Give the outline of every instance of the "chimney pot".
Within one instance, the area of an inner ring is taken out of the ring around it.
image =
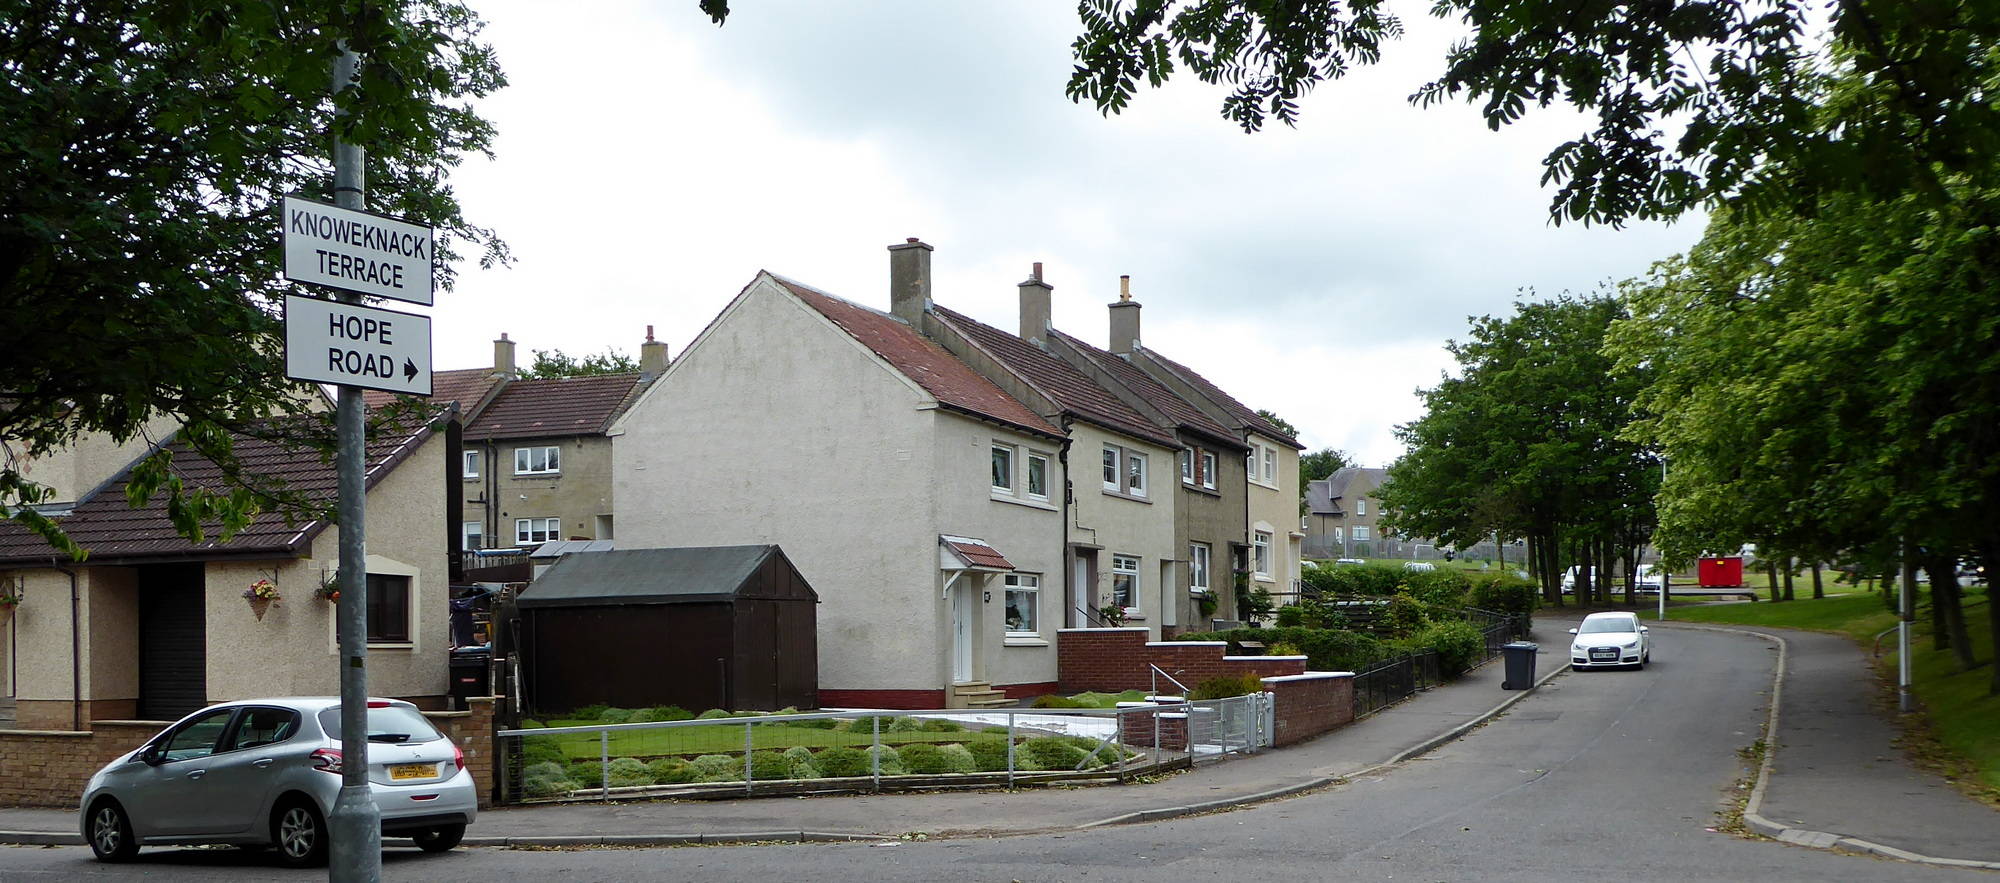
[[[1042,262],[1035,262],[1032,266],[1030,278],[1019,284],[1019,315],[1018,334],[1024,340],[1045,339],[1052,322],[1051,286],[1042,279]]]
[[[1130,284],[1130,275],[1120,275],[1120,301],[1127,302],[1131,301]]]

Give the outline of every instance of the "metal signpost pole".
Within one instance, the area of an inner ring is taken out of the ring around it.
[[[1916,568],[1911,548],[1906,540],[1904,545],[1901,572],[1901,590],[1898,632],[1898,671],[1899,705],[1901,711],[1907,713],[1914,710],[1910,691],[1911,677],[1911,625],[1914,619],[1914,599],[1916,580]]]
[[[329,880],[347,883],[373,883],[381,878],[380,817],[368,779],[366,648],[365,492],[364,479],[365,438],[361,387],[340,384],[336,406],[339,544],[337,621],[338,657],[340,662],[342,785],[329,820],[330,848]],[[334,201],[340,208],[364,209],[365,151],[342,140],[336,132],[334,147]],[[336,95],[353,84],[358,57],[344,46],[334,65],[332,88]],[[360,296],[343,291],[336,296],[341,303],[358,304]]]

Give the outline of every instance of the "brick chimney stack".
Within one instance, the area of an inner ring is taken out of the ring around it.
[[[515,342],[508,339],[507,333],[503,332],[498,339],[493,342],[494,361],[493,370],[494,374],[511,378],[517,376],[515,349]]]
[[[1112,353],[1120,355],[1129,355],[1135,347],[1140,346],[1140,304],[1131,299],[1130,275],[1120,275],[1120,300],[1109,305],[1109,348]]]
[[[911,236],[905,243],[888,246],[891,257],[891,312],[914,327],[921,328],[921,317],[931,304],[932,285],[931,272],[931,254],[934,248]]]
[[[1043,280],[1043,263],[1034,261],[1029,278],[1018,285],[1019,295],[1019,335],[1022,339],[1031,341],[1044,340],[1052,324],[1052,287]]]
[[[649,324],[646,328],[646,337],[640,348],[640,364],[641,382],[649,381],[663,373],[669,363],[668,345],[654,338],[654,327]]]

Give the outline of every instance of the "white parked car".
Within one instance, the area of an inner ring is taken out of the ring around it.
[[[1628,612],[1607,612],[1588,615],[1579,627],[1568,630],[1574,637],[1570,653],[1572,668],[1578,670],[1588,668],[1630,666],[1641,669],[1650,661],[1649,629],[1639,623],[1635,614]]]
[[[113,760],[90,779],[80,803],[80,828],[99,860],[119,861],[131,858],[141,845],[228,844],[251,848],[276,846],[279,859],[289,866],[311,866],[325,862],[329,837],[327,821],[342,784],[340,700],[336,697],[243,700],[211,706],[184,718],[137,749]],[[477,790],[460,750],[408,702],[371,698],[367,707],[368,776],[385,835],[409,836],[425,851],[440,852],[456,847],[477,812]]]

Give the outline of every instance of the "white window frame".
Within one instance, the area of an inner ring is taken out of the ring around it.
[[[1121,493],[1123,478],[1123,449],[1116,446],[1106,444],[1103,448],[1103,458],[1102,465],[1109,473],[1109,477],[1102,479],[1103,490],[1114,493]]]
[[[1263,477],[1265,482],[1275,486],[1277,482],[1277,452],[1275,448],[1260,445],[1263,461]]]
[[[461,522],[461,551],[474,551],[483,548],[483,522],[477,521]]]
[[[1273,533],[1265,531],[1255,531],[1253,543],[1253,571],[1255,576],[1266,579],[1270,579],[1272,575],[1272,553]]]
[[[481,475],[483,455],[481,451],[475,450],[464,450],[462,460],[462,479],[478,479]]]
[[[1143,582],[1142,560],[1140,556],[1112,554],[1112,603],[1119,603],[1118,594],[1119,577],[1129,577],[1129,584],[1124,602],[1120,605],[1128,611],[1136,611],[1136,601],[1142,596]]]
[[[1352,529],[1352,538],[1354,542],[1371,542],[1369,528],[1365,525],[1355,525]]]
[[[1009,573],[1004,576],[1003,613],[1003,624],[1007,638],[1030,638],[1039,637],[1039,598],[1040,574],[1022,573]],[[1013,602],[1013,597],[1017,594],[1027,595],[1026,612],[1026,628],[1017,628],[1005,620],[1005,611]]]
[[[516,518],[516,545],[537,545],[544,542],[554,541],[560,538],[560,517],[555,517]],[[537,533],[543,534],[544,539],[538,540],[532,538]]]
[[[1017,479],[1015,473],[1018,450],[1014,445],[994,441],[990,447],[989,470],[1007,483],[994,483],[991,487],[992,493],[997,495],[1014,496]],[[1005,460],[1004,468],[999,461],[1003,456]]]
[[[1024,492],[1029,499],[1046,503],[1050,497],[1049,491],[1052,475],[1053,456],[1046,452],[1030,450],[1027,455],[1022,484]],[[1040,467],[1042,488],[1039,494],[1034,487],[1034,479],[1037,463]]]
[[[1219,470],[1219,460],[1214,452],[1203,449],[1200,453],[1202,469],[1200,473],[1201,479],[1202,488],[1213,490],[1217,487],[1216,475]]]
[[[560,473],[560,446],[544,446],[518,447],[514,449],[515,475],[544,475]],[[541,461],[540,466],[535,465],[538,457]]]
[[[1190,591],[1194,594],[1207,594],[1210,590],[1210,576],[1212,564],[1212,547],[1205,543],[1191,543],[1189,548],[1190,558]]]
[[[1356,509],[1355,513],[1357,517],[1367,515],[1367,502],[1366,498],[1358,498],[1355,503]]]
[[[1149,481],[1147,455],[1129,450],[1124,452],[1125,469],[1124,473],[1125,479],[1123,493],[1133,497],[1144,498],[1148,496]],[[1136,478],[1136,489],[1132,485]]]
[[[1179,463],[1181,470],[1181,479],[1185,485],[1194,485],[1198,482],[1195,468],[1195,449],[1185,448],[1179,452]]]

